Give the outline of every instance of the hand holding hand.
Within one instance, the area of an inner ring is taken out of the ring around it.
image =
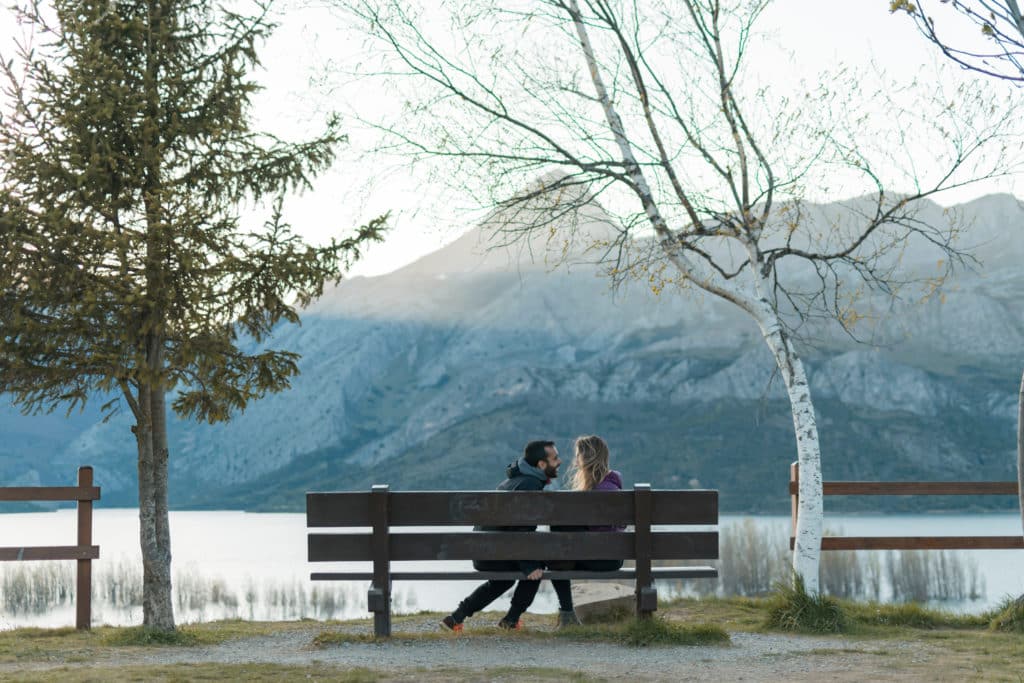
[[[543,568],[539,568],[534,570],[527,575],[527,579],[535,581],[540,580],[543,575]]]

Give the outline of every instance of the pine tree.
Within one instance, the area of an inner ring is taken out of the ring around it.
[[[348,238],[318,248],[304,243],[281,218],[282,196],[305,187],[332,162],[343,137],[332,119],[321,136],[301,143],[289,143],[251,128],[252,98],[259,88],[250,75],[259,64],[258,47],[274,29],[267,2],[255,2],[247,13],[236,13],[206,0],[55,0],[46,8],[36,1],[16,9],[36,45],[20,44],[14,57],[2,55],[7,107],[0,127],[0,386],[27,412],[74,408],[100,396],[112,397],[105,410],[130,409],[138,454],[140,537],[144,569],[144,625],[173,630],[167,500],[167,397],[177,415],[212,422],[227,420],[252,400],[287,388],[297,369],[297,354],[260,345],[278,322],[298,322],[298,310],[322,293],[325,281],[336,280],[368,241],[380,238],[386,217],[375,219]],[[273,203],[273,216],[262,226],[247,226],[238,211],[242,202]]]

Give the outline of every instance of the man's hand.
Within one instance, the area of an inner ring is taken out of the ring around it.
[[[543,568],[538,568],[533,571],[527,575],[527,579],[533,581],[540,580],[543,575]]]

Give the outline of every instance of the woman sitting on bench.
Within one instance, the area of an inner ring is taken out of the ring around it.
[[[582,491],[592,490],[615,491],[622,489],[622,478],[619,472],[611,469],[609,464],[610,454],[607,443],[598,435],[579,436],[574,443],[574,457],[571,465],[568,489]],[[561,560],[546,562],[547,568],[554,570],[613,571],[620,569],[623,564],[622,560]],[[552,581],[559,601],[559,627],[580,623],[575,613],[570,585],[569,581]],[[551,531],[623,531],[625,526],[552,526]]]

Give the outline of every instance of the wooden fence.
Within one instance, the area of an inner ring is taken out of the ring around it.
[[[78,485],[74,487],[14,487],[0,488],[0,501],[32,502],[45,501],[77,501],[77,546],[0,547],[0,561],[69,560],[77,560],[76,594],[76,628],[83,630],[91,628],[91,561],[99,558],[99,547],[92,544],[92,523],[93,501],[100,499],[100,488],[93,485],[93,468],[86,466],[78,469]]]
[[[1024,549],[1024,536],[881,536],[847,537],[826,536],[822,538],[821,550],[935,550],[958,549]],[[823,483],[823,495],[1018,495],[1018,482],[896,482],[834,481]],[[796,462],[790,468],[791,525],[790,548],[794,548],[798,509],[799,470]]]

